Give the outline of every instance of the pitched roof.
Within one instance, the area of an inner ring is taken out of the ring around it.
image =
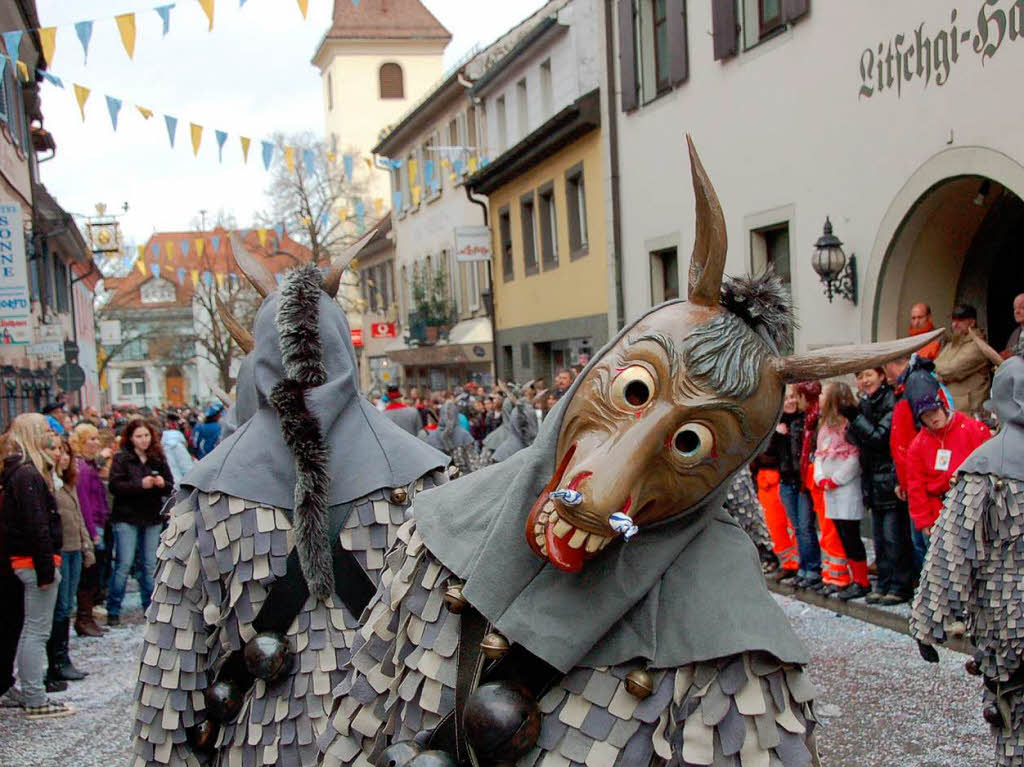
[[[218,228],[212,231],[199,233],[194,231],[154,233],[143,247],[145,274],[135,266],[130,273],[122,277],[107,277],[104,282],[105,289],[112,294],[107,305],[113,310],[154,309],[190,306],[196,281],[206,271],[228,275],[234,274],[243,279],[233,256],[230,230]],[[251,230],[243,238],[241,232],[236,232],[249,252],[263,263],[272,274],[279,274],[301,263],[309,262],[312,257],[311,251],[285,234],[279,239],[274,229],[267,231],[266,244],[261,244],[259,230]],[[171,282],[176,288],[176,301],[163,303],[142,303],[140,291],[141,286],[158,277],[152,268],[154,263],[158,268],[159,278]],[[199,256],[199,239],[202,243],[203,256]]]
[[[449,41],[452,35],[419,0],[362,0],[356,5],[350,0],[335,0],[332,26],[325,39],[432,39]]]

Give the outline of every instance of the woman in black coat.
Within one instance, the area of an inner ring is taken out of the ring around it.
[[[110,472],[109,488],[114,500],[110,518],[113,527],[116,564],[107,599],[108,625],[118,626],[127,580],[137,556],[141,551],[140,594],[144,612],[148,607],[153,588],[157,549],[163,521],[163,507],[173,488],[173,477],[162,451],[159,438],[152,426],[141,418],[131,420],[123,432],[121,449],[114,458]]]
[[[908,601],[912,595],[912,554],[907,504],[896,496],[897,476],[890,450],[890,436],[895,399],[894,391],[887,385],[883,369],[877,368],[859,372],[858,386],[864,394],[856,408],[850,407],[843,414],[848,420],[847,439],[859,448],[864,502],[871,510],[878,577],[873,592],[865,599],[870,603],[893,605]]]

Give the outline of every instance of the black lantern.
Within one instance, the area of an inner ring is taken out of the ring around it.
[[[850,300],[855,306],[857,303],[857,281],[855,256],[851,254],[848,258],[843,250],[841,241],[834,235],[830,220],[827,216],[822,235],[816,242],[812,265],[824,284],[826,295],[830,303],[836,294]]]

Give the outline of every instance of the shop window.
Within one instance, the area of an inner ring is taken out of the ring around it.
[[[511,233],[511,225],[510,212],[508,206],[504,206],[499,211],[499,244],[501,249],[503,280],[510,281],[514,279],[514,264],[513,249]]]
[[[587,213],[586,206],[586,195],[583,164],[581,163],[566,171],[566,205],[569,234],[570,260],[584,256],[588,251]]]
[[[380,67],[379,74],[380,99],[404,99],[404,89],[403,72],[401,66],[396,63],[385,63]]]
[[[677,247],[650,252],[651,286],[651,305],[656,305],[666,301],[678,298],[680,294]]]
[[[536,242],[536,227],[535,204],[533,194],[531,193],[520,198],[520,213],[522,232],[524,263],[524,275],[536,274],[539,270],[537,259]]]
[[[558,234],[553,182],[550,182],[539,190],[537,195],[539,211],[539,224],[541,255],[542,265],[545,270],[557,268],[558,264],[558,255],[557,248]]]

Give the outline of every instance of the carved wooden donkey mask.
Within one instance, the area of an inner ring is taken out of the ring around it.
[[[718,199],[688,136],[696,205],[696,239],[690,267],[688,298],[657,307],[628,331],[588,370],[564,412],[556,454],[556,473],[527,518],[526,537],[534,551],[565,571],[576,572],[619,534],[628,537],[659,521],[695,510],[740,467],[751,460],[777,423],[786,383],[823,378],[866,369],[911,352],[936,338],[942,330],[892,342],[851,346],[781,357],[773,350],[793,327],[787,290],[775,276],[722,282],[727,246],[725,222]]]

